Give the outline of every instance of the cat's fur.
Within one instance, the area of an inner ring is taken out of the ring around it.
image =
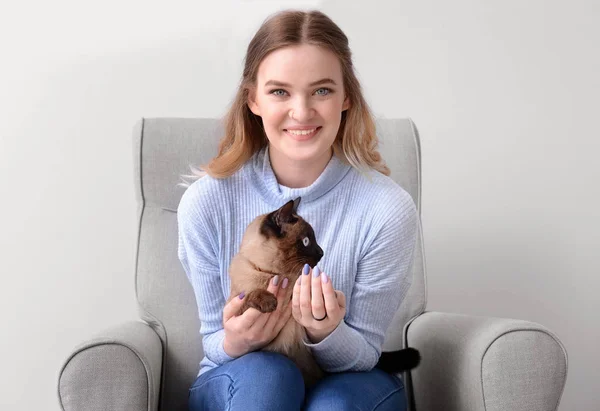
[[[244,233],[239,251],[233,258],[229,268],[231,283],[230,295],[228,301],[238,296],[243,290],[246,294],[245,301],[238,314],[239,316],[251,306],[264,313],[275,311],[278,302],[275,296],[266,290],[270,281],[275,275],[279,275],[279,284],[287,277],[289,286],[285,289],[280,288],[278,292],[285,294],[282,311],[290,304],[294,285],[306,263],[313,267],[323,258],[323,251],[316,241],[313,229],[303,218],[295,213],[301,198],[297,198],[271,213],[260,215],[251,222]],[[293,360],[302,372],[306,385],[310,386],[323,377],[324,373],[316,362],[309,349],[301,340],[307,338],[303,327],[291,316],[276,338],[262,349],[280,353]],[[419,353],[411,348],[386,354],[386,362],[377,366],[389,372],[397,372],[415,367],[419,361]]]

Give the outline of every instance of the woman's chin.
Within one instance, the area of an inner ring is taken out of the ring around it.
[[[299,162],[312,161],[319,157],[319,156],[323,155],[323,150],[320,150],[316,147],[309,148],[305,147],[300,148],[287,150],[283,153],[290,161]]]
[[[325,156],[330,156],[331,152],[331,145],[334,141],[328,142],[322,139],[313,139],[302,142],[295,141],[289,138],[285,138],[274,141],[270,140],[270,150],[277,152],[277,155],[285,158],[286,160],[294,162],[313,162],[318,158]]]
[[[299,143],[291,141],[286,143],[282,148],[285,155],[291,159],[300,160],[313,160],[318,157],[325,155],[330,152],[331,145],[324,141],[315,139],[308,142]]]

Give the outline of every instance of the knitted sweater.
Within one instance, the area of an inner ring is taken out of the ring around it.
[[[194,291],[201,323],[200,330],[204,355],[198,375],[234,359],[223,350],[224,331],[222,323],[222,311],[230,292],[228,268],[233,257],[238,251],[246,227],[258,215],[273,211],[292,199],[302,197],[297,213],[312,225],[318,243],[325,252],[318,267],[330,277],[334,289],[343,291],[346,297],[346,315],[335,330],[318,344],[304,341],[321,367],[327,372],[368,371],[377,364],[387,328],[411,285],[411,266],[415,247],[418,215],[412,197],[390,178],[374,170],[360,172],[334,155],[315,183],[303,188],[290,188],[279,184],[270,164],[267,146],[246,162],[242,168],[228,178],[217,179],[206,176],[192,183],[182,196],[178,209],[178,256]]]

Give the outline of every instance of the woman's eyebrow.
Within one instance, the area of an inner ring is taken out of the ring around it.
[[[310,83],[309,86],[311,87],[323,84],[328,84],[330,83],[334,85],[338,85],[337,84],[333,79],[327,78],[326,78]],[[271,85],[279,87],[291,87],[291,85],[286,83],[275,80],[270,80],[265,83],[264,87]]]

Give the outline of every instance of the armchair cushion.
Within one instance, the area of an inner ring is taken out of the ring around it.
[[[565,385],[567,369],[567,357],[565,349],[557,337],[539,324],[519,320],[483,317],[433,312],[426,312],[414,320],[407,329],[407,344],[421,351],[422,359],[421,365],[410,373],[416,410],[421,411],[435,410],[458,411],[498,411],[502,410],[527,411],[556,410]]]
[[[61,369],[58,379],[58,390],[59,402],[63,410],[107,411],[106,410],[149,411],[158,410],[162,362],[162,346],[158,335],[145,323],[131,321],[108,329],[86,342],[78,346],[67,359]]]

